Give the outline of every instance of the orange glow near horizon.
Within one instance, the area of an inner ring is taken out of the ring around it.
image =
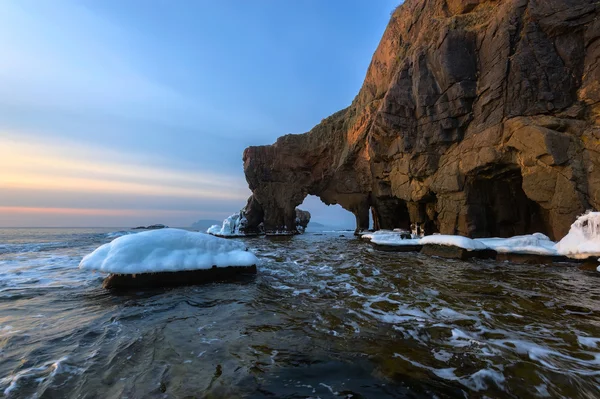
[[[14,138],[0,141],[0,189],[32,189],[48,191],[129,194],[144,196],[158,195],[185,198],[237,199],[244,200],[249,195],[244,179],[210,172],[195,172],[156,167],[146,161],[132,162],[126,154],[117,154],[112,151],[74,145],[36,144]]]
[[[32,219],[35,215],[56,216],[65,216],[65,224],[85,219],[92,224],[103,222],[102,217],[144,219],[156,216],[170,220],[183,220],[194,215],[207,214],[225,216],[210,209],[203,209],[202,204],[226,202],[242,206],[250,193],[240,172],[240,176],[219,173],[209,170],[196,170],[191,166],[174,167],[165,165],[166,161],[119,152],[109,149],[73,143],[38,140],[34,142],[30,136],[0,131],[0,194],[0,213],[4,218],[0,223],[10,225]],[[96,198],[93,204],[87,204],[83,198]],[[186,210],[177,210],[178,204],[186,203]],[[131,205],[133,199],[140,199],[136,203],[139,207]],[[74,203],[81,196],[82,200]]]
[[[123,209],[100,209],[78,208],[57,208],[35,207],[22,207],[0,206],[0,214],[4,213],[13,214],[19,213],[26,214],[42,214],[63,215],[86,216],[138,216],[153,212],[161,214],[173,214],[188,213],[191,211],[167,210],[145,210]]]

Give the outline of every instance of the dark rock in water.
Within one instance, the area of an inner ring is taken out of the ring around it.
[[[380,244],[370,243],[374,248],[381,251],[392,252],[418,252],[422,250],[423,246],[419,244],[413,245],[390,245]]]
[[[482,250],[475,250],[469,251],[460,247],[447,245],[427,244],[421,248],[421,253],[426,255],[433,256],[456,259],[465,260],[473,258],[484,259],[495,259],[496,255],[496,251],[488,249]]]
[[[139,226],[131,229],[134,230],[154,230],[168,228],[168,226],[161,224],[153,224],[155,225],[143,226]]]
[[[247,215],[250,227],[263,223],[267,232],[285,227],[294,230],[295,208],[309,195],[316,195],[326,204],[338,204],[355,215],[357,231],[368,230],[371,211],[375,229],[409,228],[411,223],[421,224],[426,235],[435,232],[473,237],[505,237],[541,231],[555,240],[565,236],[574,218],[588,208],[600,209],[600,131],[600,2],[588,0],[499,1],[495,0],[406,0],[393,13],[369,67],[362,88],[350,106],[324,119],[307,134],[282,136],[272,145],[247,147],[243,155],[245,176],[253,193]]]
[[[296,211],[296,218],[295,223],[297,231],[303,233],[308,225],[310,221],[311,216],[310,212],[306,211],[296,208],[295,213]]]
[[[563,256],[542,255],[536,254],[505,253],[497,253],[496,258],[497,261],[507,261],[515,263],[528,264],[549,264],[556,263],[560,262],[579,263],[579,261]]]
[[[151,230],[161,229],[168,228],[168,226],[161,224],[156,224],[148,226],[147,225],[146,229]]]
[[[588,258],[581,261],[580,260],[581,264],[578,269],[594,271],[598,271],[598,269],[597,269],[600,264],[599,259],[596,257],[592,258]]]
[[[251,195],[248,201],[246,207],[224,220],[221,229],[216,225],[216,229],[210,228],[206,231],[212,235],[223,238],[248,237],[261,235],[274,236],[303,234],[310,221],[311,217],[310,212],[295,208],[294,213],[294,220],[290,221],[292,228],[288,228],[288,225],[281,225],[274,229],[265,229],[264,224],[262,221],[263,215],[262,208]]]
[[[103,288],[114,290],[142,289],[147,288],[177,286],[192,285],[224,281],[234,281],[245,278],[257,274],[257,267],[255,265],[248,267],[230,267],[205,269],[189,271],[168,272],[131,274],[111,274],[104,279]]]

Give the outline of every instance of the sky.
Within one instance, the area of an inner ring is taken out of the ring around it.
[[[243,174],[242,153],[247,146],[269,144],[282,134],[306,132],[329,115],[349,105],[362,84],[369,62],[398,0],[252,0],[178,0],[2,0],[0,8],[0,227],[43,227],[52,226],[121,227],[162,223],[183,228],[200,219],[222,219],[243,207],[250,193]],[[353,226],[354,216],[337,206],[327,207],[311,196],[302,207],[312,212],[314,220],[325,224]]]

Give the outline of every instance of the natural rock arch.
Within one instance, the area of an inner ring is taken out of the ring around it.
[[[316,195],[327,204],[339,204],[356,216],[357,230],[368,228],[370,211],[378,228],[408,227],[412,223],[421,223],[428,232],[473,235],[513,235],[537,230],[560,239],[578,214],[591,207],[600,207],[600,48],[600,4],[583,0],[469,0],[468,5],[452,0],[407,0],[394,12],[368,70],[363,87],[349,107],[323,120],[307,134],[281,136],[273,145],[246,148],[243,158],[246,177],[253,194],[246,211],[252,219],[264,221],[266,229],[290,228],[294,210],[308,194]]]

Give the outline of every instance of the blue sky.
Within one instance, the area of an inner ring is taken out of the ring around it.
[[[397,1],[271,0],[242,1],[90,0],[7,0],[0,2],[0,171],[0,226],[125,226],[160,222],[183,227],[198,219],[221,219],[243,206],[249,193],[242,171],[242,151],[249,145],[271,144],[281,134],[306,132],[326,116],[349,105],[359,89],[373,53]],[[314,219],[327,223],[348,224],[354,217],[345,211],[322,205],[313,199],[304,206],[313,212]]]

